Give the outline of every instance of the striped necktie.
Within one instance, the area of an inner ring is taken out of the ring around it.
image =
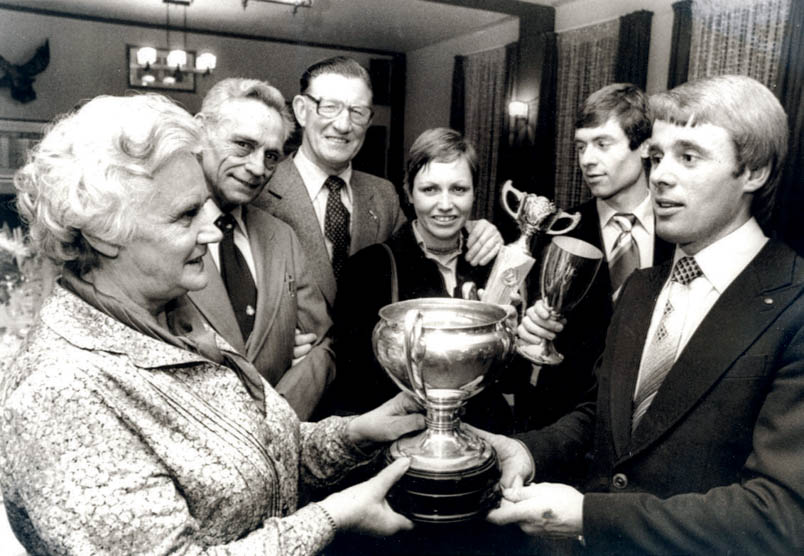
[[[608,264],[613,295],[616,298],[622,285],[631,273],[639,267],[640,261],[638,246],[632,234],[633,225],[636,221],[636,215],[629,213],[617,213],[612,216],[612,221],[620,228],[620,232],[615,241]]]

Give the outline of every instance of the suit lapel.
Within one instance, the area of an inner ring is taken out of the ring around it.
[[[772,239],[723,293],[701,323],[669,373],[635,433],[631,446],[634,453],[644,448],[677,422],[696,404],[735,361],[794,299],[801,287],[790,288],[794,254]],[[717,338],[717,348],[713,349],[712,338]]]
[[[353,171],[351,185],[353,197],[352,222],[352,235],[350,247],[350,255],[369,245],[376,243],[379,230],[379,224],[377,215],[378,209],[374,205],[374,190],[370,185],[363,182],[359,173]]]
[[[280,303],[284,285],[284,258],[276,255],[276,246],[274,241],[275,231],[268,220],[261,219],[255,211],[246,212],[244,208],[249,236],[249,242],[254,260],[258,290],[257,310],[253,330],[246,344],[246,354],[250,361],[260,352],[275,319]]]
[[[209,280],[207,286],[201,290],[188,292],[188,296],[196,306],[210,325],[236,349],[241,353],[245,353],[245,345],[238,325],[224,284],[215,264],[209,249],[203,258],[205,271]]]
[[[266,207],[268,211],[287,223],[293,228],[304,250],[309,271],[313,274],[329,306],[333,307],[336,290],[336,283],[331,263],[315,211],[301,177],[290,157],[281,163],[262,196],[268,202],[259,204]]]

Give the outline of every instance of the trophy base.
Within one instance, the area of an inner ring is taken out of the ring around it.
[[[517,345],[516,351],[526,359],[535,364],[540,365],[550,365],[554,366],[563,362],[564,356],[557,351],[551,341],[543,341],[542,343],[533,345],[521,344]]]
[[[501,495],[499,484],[501,472],[496,454],[492,450],[491,457],[481,464],[473,467],[456,471],[432,471],[410,468],[390,490],[387,497],[389,503],[392,508],[415,522],[435,524],[457,523],[484,516],[492,509],[498,505]],[[393,462],[395,458],[389,449],[385,451],[386,464]]]

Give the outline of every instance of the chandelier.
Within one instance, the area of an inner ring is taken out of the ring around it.
[[[162,0],[166,7],[166,47],[142,46],[129,46],[129,85],[137,87],[171,89],[189,91],[195,91],[195,75],[200,74],[204,76],[208,75],[216,68],[217,58],[212,52],[204,51],[198,54],[186,49],[187,20],[187,8],[193,0]],[[171,4],[183,6],[183,36],[180,47],[170,42],[170,8]]]

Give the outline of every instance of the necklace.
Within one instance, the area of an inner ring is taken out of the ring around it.
[[[443,255],[455,252],[459,249],[459,245],[456,241],[455,245],[447,247],[432,247],[425,245],[425,249],[429,252],[433,254],[439,255]]]

